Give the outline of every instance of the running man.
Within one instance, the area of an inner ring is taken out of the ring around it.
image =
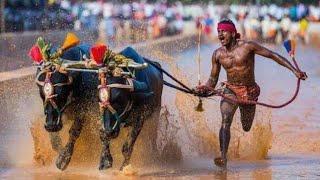
[[[280,55],[254,42],[250,41],[239,40],[240,35],[237,31],[233,22],[227,19],[228,20],[223,20],[218,23],[218,38],[220,41],[222,46],[213,52],[212,59],[212,70],[209,79],[205,85],[196,86],[196,92],[204,94],[209,93],[217,84],[221,66],[226,70],[227,76],[227,82],[224,82],[225,86],[224,93],[227,97],[244,101],[249,100],[257,101],[261,90],[255,81],[254,68],[255,58],[254,60],[255,53],[270,59],[287,68],[293,72],[297,78],[305,80],[307,76],[305,72],[301,72],[294,68],[288,60]],[[219,135],[220,148],[221,152],[221,157],[215,159],[214,161],[217,166],[226,167],[227,163],[227,154],[230,137],[230,129],[236,109],[239,107],[240,111],[243,130],[247,132],[250,131],[253,121],[256,109],[256,105],[252,105],[236,104],[231,102],[226,99],[222,99],[220,103],[220,109],[222,117],[222,123]]]

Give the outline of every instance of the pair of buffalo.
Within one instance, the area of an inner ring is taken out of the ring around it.
[[[45,59],[40,54],[40,58],[31,53],[32,60],[43,63],[37,67],[36,80],[43,103],[44,113],[46,118],[44,127],[49,132],[57,132],[61,130],[63,125],[61,118],[65,109],[72,109],[75,119],[69,131],[69,138],[67,144],[59,150],[59,155],[56,161],[56,166],[63,171],[68,165],[72,156],[75,143],[80,134],[84,121],[89,119],[85,119],[85,114],[87,109],[92,108],[92,104],[96,104],[100,103],[101,127],[99,134],[102,144],[102,149],[99,168],[101,170],[112,167],[113,160],[109,148],[110,140],[118,136],[120,129],[120,124],[124,124],[133,127],[127,139],[122,148],[122,152],[124,159],[121,169],[129,164],[130,158],[133,151],[133,147],[146,118],[150,117],[153,112],[160,112],[154,109],[160,109],[163,84],[163,75],[155,66],[161,67],[158,63],[153,62],[141,56],[133,48],[129,47],[120,52],[121,55],[131,59],[140,64],[147,63],[152,64],[143,69],[136,70],[134,81],[143,83],[147,85],[148,95],[143,92],[138,92],[121,87],[126,87],[130,85],[128,76],[115,76],[107,70],[105,73],[97,73],[78,71],[62,71],[54,64],[45,65],[41,59]],[[89,45],[77,45],[63,51],[58,58],[63,59],[67,59],[71,62],[77,62],[82,61],[84,55],[89,58],[91,54]],[[123,71],[130,71],[130,67],[122,68]],[[103,86],[101,91],[101,82],[104,82]],[[99,95],[97,98],[97,91]]]

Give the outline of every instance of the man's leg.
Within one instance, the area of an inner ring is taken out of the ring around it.
[[[243,130],[247,132],[250,131],[254,118],[256,109],[256,105],[242,105],[244,106],[239,106],[240,111],[241,115],[241,121],[243,129]]]
[[[219,134],[220,147],[221,153],[222,158],[217,158],[215,159],[215,163],[216,165],[221,167],[225,167],[227,162],[227,154],[230,138],[230,128],[232,123],[233,117],[238,106],[238,105],[232,103],[225,100],[222,100],[220,104],[220,109],[222,117],[222,123]],[[235,99],[236,97],[235,95],[231,94],[228,95],[228,96]]]

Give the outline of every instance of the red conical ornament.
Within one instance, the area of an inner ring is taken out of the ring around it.
[[[43,57],[39,47],[36,45],[34,45],[30,50],[28,54],[32,59],[34,62],[34,63],[39,64],[43,61]]]
[[[104,59],[106,50],[107,50],[107,46],[102,44],[97,44],[99,45],[95,45],[90,49],[91,57],[96,63],[98,66],[102,66],[103,64]]]

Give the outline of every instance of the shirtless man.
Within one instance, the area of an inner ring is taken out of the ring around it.
[[[249,41],[239,40],[240,36],[237,32],[235,26],[231,20],[223,20],[218,23],[218,38],[220,41],[222,46],[216,50],[214,52],[212,56],[212,70],[209,79],[205,85],[196,86],[196,91],[205,94],[210,92],[217,84],[221,66],[226,70],[227,76],[227,82],[223,83],[225,84],[224,94],[231,98],[245,101],[250,100],[257,101],[260,93],[260,89],[255,80],[254,70],[255,54],[257,54],[273,60],[279,64],[287,68],[293,72],[296,77],[304,80],[307,78],[306,73],[299,71],[292,66],[288,60],[280,55],[265,48],[254,42]],[[227,163],[227,154],[230,137],[230,127],[236,110],[239,106],[241,117],[241,122],[244,131],[248,132],[251,128],[256,109],[256,105],[252,105],[236,104],[231,102],[226,99],[222,99],[220,105],[220,109],[222,117],[222,123],[219,135],[221,157],[215,159],[214,161],[217,166],[226,167]]]

